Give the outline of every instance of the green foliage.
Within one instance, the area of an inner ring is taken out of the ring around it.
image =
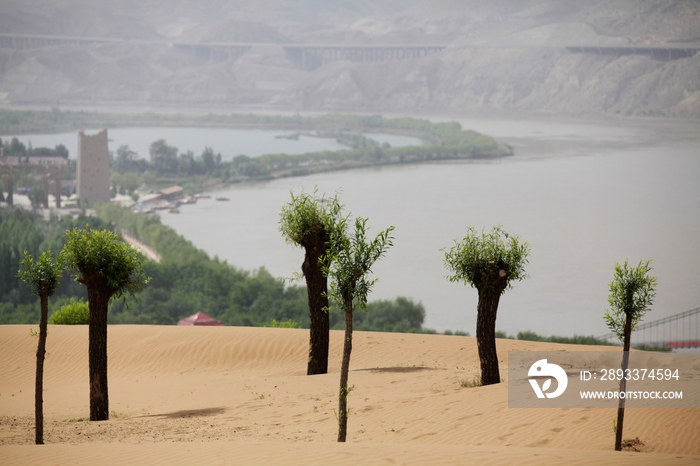
[[[351,235],[346,234],[347,226],[347,218],[341,218],[331,236],[330,247],[324,259],[324,272],[331,280],[329,295],[346,312],[352,312],[355,307],[365,310],[368,296],[377,279],[372,280],[368,278],[372,265],[385,254],[386,250],[393,245],[391,233],[394,229],[393,225],[381,232],[369,243],[366,236],[366,218],[357,218],[355,222],[355,230]]]
[[[291,192],[291,201],[283,207],[280,216],[279,229],[287,243],[302,246],[312,245],[318,241],[327,242],[335,227],[340,221],[342,208],[337,195],[331,199],[317,198],[317,190],[315,187],[313,196],[302,191],[298,196]]]
[[[447,335],[464,336],[470,336],[468,332],[458,330],[453,332],[454,331],[449,330],[445,330],[443,333],[443,335]]]
[[[5,302],[11,302],[15,304],[26,303],[34,299],[28,288],[20,287],[20,282],[15,273],[19,268],[25,251],[36,258],[40,253],[44,235],[34,224],[33,213],[20,209],[1,209],[0,214],[0,299]]]
[[[272,319],[272,320],[268,326],[272,328],[301,328],[301,324],[290,319],[289,320],[281,321],[277,321],[276,319]]]
[[[134,213],[124,207],[103,204],[97,208],[98,216],[113,223],[155,249],[162,257],[161,263],[148,262],[145,267],[152,280],[148,287],[137,295],[139,302],[130,312],[119,302],[113,303],[110,312],[110,323],[173,324],[198,310],[205,312],[227,325],[264,326],[274,319],[279,321],[292,320],[308,329],[309,323],[306,290],[300,287],[285,287],[283,282],[271,276],[264,268],[251,272],[242,271],[216,259],[210,259],[206,253],[196,248],[170,228],[162,224],[158,218]]]
[[[14,276],[22,257],[22,249],[36,255],[40,250],[50,250],[57,254],[63,249],[66,231],[89,223],[97,229],[112,229],[114,224],[155,248],[163,258],[162,263],[148,262],[144,265],[145,274],[153,278],[147,287],[135,293],[138,301],[128,310],[122,300],[111,302],[108,316],[110,324],[150,324],[173,325],[179,320],[201,310],[228,325],[263,326],[274,320],[278,322],[293,321],[303,328],[309,328],[309,317],[306,288],[302,286],[286,286],[263,268],[252,271],[243,271],[219,260],[210,258],[155,217],[138,214],[117,205],[103,204],[97,208],[98,217],[79,216],[76,220],[66,216],[61,222],[47,223],[24,210],[0,210],[0,261],[5,259],[0,268],[0,285],[4,276],[7,284],[2,286],[0,296],[0,324],[31,324],[39,322],[39,302],[25,285],[20,288],[20,281]],[[367,312],[355,314],[354,319],[359,330],[437,333],[433,330],[421,328],[425,311],[422,305],[407,298],[398,298],[394,301],[367,302]],[[69,302],[87,298],[85,287],[73,280],[62,280],[50,304],[54,313]],[[342,328],[343,320],[342,312],[335,308],[330,311],[332,328]]]
[[[425,309],[421,303],[414,303],[410,298],[402,297],[397,297],[394,301],[388,300],[383,300],[371,302],[366,305],[366,312],[358,313],[353,316],[353,330],[368,331],[416,333],[423,331],[422,326],[425,316]],[[344,324],[339,318],[338,321],[333,328],[340,328]]]
[[[32,207],[35,209],[39,208],[44,205],[44,201],[46,200],[46,194],[42,188],[33,188],[26,194],[29,199]]]
[[[69,272],[75,275],[77,281],[90,287],[96,285],[109,295],[110,299],[132,296],[146,285],[151,279],[145,275],[143,265],[145,260],[141,254],[127,243],[120,241],[116,233],[106,230],[93,230],[88,225],[83,229],[76,228],[65,233],[66,243],[59,257]]]
[[[511,287],[513,281],[519,281],[528,277],[525,273],[525,266],[528,262],[527,258],[530,252],[530,247],[528,243],[520,243],[518,235],[509,235],[499,226],[493,228],[491,232],[478,235],[473,227],[469,227],[467,235],[460,243],[456,243],[450,250],[445,252],[445,266],[454,273],[446,278],[452,282],[463,282],[487,293],[499,291],[503,292]],[[494,284],[499,283],[499,278],[505,278],[507,285],[504,289],[498,290]]]
[[[642,351],[667,352],[672,352],[672,348],[670,347],[664,346],[660,346],[644,344],[640,344],[636,346],[633,348]]]
[[[8,143],[4,144],[1,138],[0,141],[0,145],[4,150],[4,156],[11,157],[61,157],[67,159],[69,155],[67,148],[61,144],[57,145],[54,149],[44,147],[32,148],[31,146],[28,148],[15,137]]]
[[[144,171],[149,167],[148,162],[144,159],[139,158],[138,154],[130,149],[128,145],[123,145],[118,148],[116,157],[111,161],[111,165],[114,170],[120,174],[124,174],[129,172],[134,173],[139,173]]]
[[[177,155],[178,150],[176,147],[168,146],[163,138],[152,143],[150,147],[150,153],[151,161],[157,171],[165,173],[172,173],[177,172],[177,164],[178,166]]]
[[[110,182],[114,185],[119,186],[120,190],[120,194],[123,194],[125,192],[131,194],[143,184],[142,177],[135,173],[120,173],[114,171],[110,173]]]
[[[614,344],[606,340],[602,340],[594,337],[595,336],[584,336],[574,335],[573,337],[555,336],[541,336],[531,331],[517,332],[517,340],[549,342],[567,344],[592,345],[599,345],[610,346]]]
[[[632,318],[632,332],[644,314],[649,311],[657,293],[655,289],[657,282],[656,278],[648,275],[651,270],[650,264],[652,260],[640,261],[637,267],[629,267],[626,259],[624,264],[616,263],[614,277],[609,286],[610,293],[608,300],[611,309],[605,310],[604,317],[605,322],[609,329],[615,333],[622,342],[625,337],[624,332],[627,315]]]
[[[207,254],[197,248],[173,230],[163,225],[158,216],[151,216],[141,213],[133,213],[127,208],[114,203],[104,203],[95,207],[97,216],[107,222],[112,223],[122,230],[128,231],[130,235],[138,238],[143,242],[156,250],[163,259],[181,263],[197,262],[210,260]]]
[[[61,260],[54,263],[54,257],[52,251],[44,251],[39,257],[39,259],[35,261],[32,256],[25,252],[17,277],[23,282],[29,285],[32,293],[38,296],[49,296],[53,295],[60,282],[62,274],[62,265]]]
[[[242,154],[234,157],[231,168],[233,172],[243,179],[264,179],[269,177],[271,171],[268,163],[267,163],[258,157],[252,158]]]
[[[59,222],[48,223],[36,216],[32,212],[19,208],[1,208],[0,213],[0,304],[0,324],[38,323],[39,298],[31,292],[31,286],[24,286],[16,274],[21,265],[25,253],[37,258],[43,251],[51,251],[56,256],[63,247],[62,235],[67,227],[71,226],[74,220],[68,217]],[[54,299],[69,296],[85,296],[85,288],[70,280],[61,280],[54,294]]]
[[[75,298],[71,298],[70,302],[53,313],[49,319],[48,323],[54,325],[87,325],[89,322],[89,304],[82,299],[76,300]]]
[[[40,321],[40,303],[38,299],[36,301],[25,304],[17,304],[10,302],[0,302],[0,324],[38,324]]]

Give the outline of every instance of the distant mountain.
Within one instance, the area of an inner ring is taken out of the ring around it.
[[[154,0],[115,2],[92,0],[7,0],[0,5],[0,105],[86,106],[103,105],[220,107],[225,110],[278,109],[491,113],[658,116],[700,119],[700,54],[672,58],[646,53],[623,54],[613,47],[684,47],[700,51],[700,2],[693,0],[432,0],[291,0],[216,2]],[[442,51],[417,58],[354,62],[352,52],[320,51],[305,60],[294,44],[344,45],[435,44],[446,46]],[[11,34],[111,38],[117,42],[72,45],[67,43],[35,43],[24,49],[12,41]],[[213,50],[220,43],[256,43],[248,48]],[[608,48],[579,54],[563,47],[568,45]]]

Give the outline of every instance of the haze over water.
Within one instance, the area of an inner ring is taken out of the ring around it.
[[[382,167],[346,171],[235,186],[211,194],[229,197],[231,202],[201,200],[194,206],[182,206],[180,215],[162,214],[162,220],[208,253],[246,270],[264,266],[275,276],[288,277],[300,270],[304,250],[285,244],[277,229],[280,207],[289,201],[289,191],[314,190],[331,195],[339,190],[347,212],[369,218],[371,235],[390,225],[396,226],[394,246],[373,269],[379,280],[370,300],[407,296],[425,304],[427,328],[475,331],[477,293],[473,288],[446,282],[442,248],[451,246],[472,225],[479,230],[498,225],[532,245],[528,277],[502,296],[496,328],[512,333],[529,329],[545,335],[607,334],[602,318],[615,263],[627,259],[635,266],[640,259],[650,259],[659,283],[656,303],[644,321],[650,321],[700,306],[700,154],[700,133],[697,122],[560,122],[529,120],[465,119],[462,127],[475,129],[514,145],[516,156],[488,162],[456,162]]]
[[[223,161],[230,161],[237,155],[243,154],[252,157],[272,153],[280,153],[297,154],[320,151],[335,151],[349,148],[333,138],[322,138],[303,134],[294,139],[288,138],[297,131],[282,130],[222,128],[166,127],[119,127],[108,129],[109,149],[115,153],[120,146],[126,145],[142,158],[149,159],[150,147],[153,142],[162,139],[166,141],[169,146],[176,147],[181,154],[191,150],[198,157],[206,147],[212,148],[215,153],[221,153]],[[77,131],[63,133],[8,136],[0,134],[2,140],[8,142],[14,137],[27,146],[53,148],[61,143],[69,150],[69,158],[77,159]],[[418,138],[400,135],[368,133],[364,135],[380,143],[388,143],[394,147],[421,144]],[[97,133],[102,129],[85,129],[85,134],[92,135]]]

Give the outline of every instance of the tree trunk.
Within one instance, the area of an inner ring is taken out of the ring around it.
[[[500,377],[495,338],[495,330],[497,311],[501,292],[498,290],[491,292],[483,292],[479,289],[479,297],[477,309],[477,325],[476,334],[479,358],[480,360],[482,384],[487,385],[500,383]]]
[[[339,397],[338,420],[339,429],[338,434],[338,442],[346,442],[348,416],[347,407],[347,398],[350,390],[348,384],[350,358],[352,349],[352,316],[352,300],[345,303],[345,337],[341,370]]]
[[[7,188],[8,194],[6,198],[6,203],[8,207],[12,207],[13,205],[13,182],[12,175],[10,175],[7,180]]]
[[[46,349],[48,310],[48,294],[42,293],[40,297],[41,307],[41,311],[39,337],[37,352],[35,389],[35,444],[39,445],[44,444],[43,439],[43,373]]]
[[[629,355],[631,339],[632,318],[631,313],[627,313],[624,331],[623,357],[621,367],[623,374],[622,380],[620,382],[620,392],[626,392],[626,384],[625,373],[629,365]],[[615,451],[621,451],[622,447],[622,440],[624,419],[625,399],[624,397],[620,397],[618,405],[618,409],[616,425]]]
[[[323,276],[320,259],[325,253],[327,245],[321,240],[316,244],[306,247],[305,259],[302,265],[302,271],[306,279],[310,319],[310,331],[309,354],[307,369],[307,375],[326,374],[328,369],[329,329],[328,298],[325,294],[327,290],[327,277]]]
[[[92,287],[88,287],[89,315],[89,364],[90,386],[90,421],[109,420],[108,386],[107,377],[107,317],[109,298],[109,294],[103,290],[99,292]]]

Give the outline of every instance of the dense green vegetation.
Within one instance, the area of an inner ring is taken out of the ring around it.
[[[30,146],[27,147],[15,137],[8,141],[3,141],[0,137],[0,148],[2,148],[4,156],[25,158],[30,157],[53,157],[57,156],[67,159],[69,155],[67,148],[61,144],[57,145],[54,149],[43,147],[34,148]]]
[[[109,323],[174,324],[180,319],[201,310],[229,325],[268,326],[274,320],[278,322],[294,321],[304,328],[310,327],[306,289],[300,286],[286,286],[263,268],[253,271],[240,270],[216,258],[212,259],[205,253],[161,223],[158,218],[135,213],[116,205],[103,205],[98,210],[98,217],[79,216],[75,219],[67,217],[60,221],[49,223],[34,217],[32,213],[21,209],[0,209],[0,324],[36,324],[39,320],[39,300],[15,277],[24,251],[36,256],[45,250],[52,250],[56,256],[64,246],[66,229],[83,228],[87,224],[96,229],[124,229],[157,250],[163,259],[160,263],[150,262],[145,265],[146,274],[153,278],[149,286],[136,294],[137,302],[130,301],[129,310],[120,299],[110,305]],[[360,329],[369,330],[421,332],[425,311],[422,306],[404,298],[368,304],[367,313],[356,313]],[[50,311],[55,311],[77,299],[87,299],[85,287],[65,276],[50,302]],[[338,311],[331,311],[331,323],[342,327],[342,314]]]
[[[668,352],[672,352],[673,349],[671,347],[663,346],[658,346],[645,344],[642,344],[634,346],[632,348],[643,351]]]
[[[366,312],[355,312],[353,315],[353,329],[359,331],[372,331],[393,332],[412,333],[420,329],[425,317],[425,311],[424,306],[420,303],[415,303],[411,299],[403,297],[398,297],[395,301],[387,300],[374,301],[367,304]],[[337,320],[332,320],[331,324],[331,328],[340,330],[344,328],[344,323],[341,319],[341,315],[337,313]]]
[[[53,313],[47,323],[54,325],[87,325],[89,322],[89,308],[88,303],[81,299],[77,300],[75,298],[71,298],[69,303],[64,305]]]
[[[610,341],[591,336],[575,335],[571,337],[561,336],[543,336],[529,330],[522,332],[518,332],[516,336],[508,335],[502,331],[496,331],[496,337],[501,338],[514,339],[528,341],[548,342],[555,343],[567,344],[588,345],[617,346],[616,344]],[[669,352],[673,349],[669,347],[663,347],[641,344],[633,347],[635,350]]]
[[[105,223],[96,218],[89,218],[82,215],[75,219],[68,217],[58,222],[49,223],[37,220],[32,213],[21,209],[0,209],[0,323],[39,323],[39,302],[37,297],[31,294],[29,287],[21,284],[19,279],[15,276],[20,267],[20,262],[25,251],[34,257],[39,257],[42,251],[50,250],[56,257],[63,247],[64,241],[62,236],[66,230],[89,223],[96,228],[107,227]],[[55,309],[66,301],[70,297],[87,297],[83,287],[71,280],[63,279],[50,302],[50,309]]]
[[[599,339],[593,336],[582,336],[574,335],[573,337],[553,336],[541,336],[531,331],[527,331],[523,332],[517,332],[517,340],[535,341],[568,344],[593,345],[603,345],[607,346],[614,345],[610,341]]]

